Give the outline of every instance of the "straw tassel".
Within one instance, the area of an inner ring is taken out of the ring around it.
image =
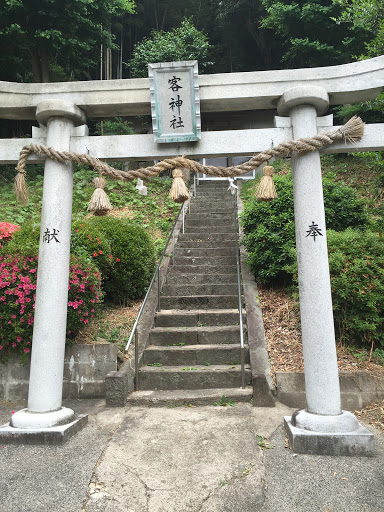
[[[343,135],[346,141],[351,142],[349,143],[354,143],[358,141],[363,137],[365,124],[361,119],[361,118],[357,116],[353,116],[344,126],[339,129],[339,130]]]
[[[18,172],[14,180],[14,188],[16,196],[17,201],[23,204],[25,204],[28,200],[29,193],[28,188],[26,181],[26,164],[28,156],[31,151],[30,146],[25,146],[20,153],[19,160],[16,170]]]
[[[104,189],[106,182],[104,178],[100,177],[95,177],[93,182],[96,188],[89,203],[88,207],[88,211],[90,211],[94,214],[92,215],[101,216],[107,215],[108,211],[112,210],[112,206]]]
[[[274,168],[271,166],[265,166],[263,170],[263,176],[257,189],[256,194],[256,198],[261,201],[270,201],[278,197],[273,180]]]
[[[172,174],[174,179],[171,187],[170,196],[173,201],[177,203],[183,203],[191,198],[183,178],[183,173],[181,169],[174,169]]]
[[[14,180],[14,188],[16,196],[17,201],[23,204],[27,203],[29,194],[28,187],[26,183],[25,176],[26,178],[26,171],[24,170],[18,170],[18,172]]]

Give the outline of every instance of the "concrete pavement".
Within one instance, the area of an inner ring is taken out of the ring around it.
[[[89,425],[62,447],[45,447],[6,445],[0,448],[1,478],[0,512],[245,512],[339,512],[384,512],[384,437],[376,431],[377,453],[374,458],[320,457],[294,454],[286,447],[285,434],[281,427],[283,416],[293,411],[280,403],[274,408],[256,408],[247,403],[224,407],[219,406],[158,408],[131,407],[107,409],[101,400],[71,401],[64,403],[78,413],[89,413]],[[3,401],[0,405],[0,423],[6,422],[11,412],[21,406]],[[259,447],[266,443],[270,448]]]

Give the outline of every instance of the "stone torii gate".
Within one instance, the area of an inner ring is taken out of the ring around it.
[[[333,67],[210,75],[199,76],[202,113],[254,110],[276,110],[275,127],[230,131],[203,132],[199,142],[156,144],[152,135],[89,137],[85,118],[150,115],[150,93],[147,79],[38,84],[0,83],[0,118],[39,121],[40,128],[32,128],[32,138],[0,140],[0,164],[16,164],[22,147],[31,143],[47,145],[59,150],[87,153],[106,161],[153,160],[184,154],[191,158],[218,156],[241,156],[260,152],[285,141],[327,132],[334,122],[331,115],[321,117],[330,105],[351,103],[376,98],[384,85],[384,55],[370,60]],[[307,453],[350,454],[371,455],[374,449],[373,435],[359,424],[354,415],[341,409],[326,238],[326,233],[319,150],[308,154],[293,156],[293,175],[296,239],[298,259],[301,317],[305,371],[307,408],[284,420],[295,451]],[[62,383],[66,326],[73,179],[72,165],[45,160],[43,203],[35,317],[28,403],[28,407],[13,414],[9,425],[0,428],[0,438],[10,442],[35,437],[45,440],[68,437],[85,423],[85,418],[75,418],[72,409],[62,408]],[[320,153],[330,153],[384,150],[384,124],[366,125],[364,137],[356,144],[338,142],[322,149]],[[43,244],[44,229],[56,229],[60,234],[60,244]],[[311,223],[316,223],[324,235],[315,243],[306,234]],[[43,162],[42,157],[33,155],[30,162]]]

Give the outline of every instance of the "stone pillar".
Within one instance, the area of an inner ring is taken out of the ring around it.
[[[46,429],[75,422],[74,412],[70,409],[62,407],[62,390],[67,312],[72,206],[73,172],[71,163],[63,164],[47,159],[45,164],[43,197],[35,311],[28,403],[28,408],[17,412],[11,418],[10,426],[16,429]],[[59,100],[45,100],[37,106],[36,117],[40,124],[47,125],[47,138],[46,145],[62,151],[69,151],[71,132],[74,126],[85,124],[85,117],[81,110],[73,104]]]
[[[373,435],[360,426],[354,414],[341,410],[340,391],[337,362],[326,234],[325,216],[319,151],[315,151],[304,155],[296,154],[292,157],[295,223],[301,321],[307,406],[306,410],[296,411],[291,418],[286,418],[286,425],[290,436],[294,451],[305,453],[340,454],[373,454]],[[323,88],[302,86],[287,91],[279,101],[278,109],[279,115],[290,115],[294,140],[317,134],[317,114],[322,114],[327,110],[329,102],[327,93]]]

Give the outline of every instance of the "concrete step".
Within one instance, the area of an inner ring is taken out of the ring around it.
[[[150,331],[149,340],[150,345],[163,346],[169,345],[174,346],[179,346],[181,342],[185,345],[218,345],[222,346],[230,344],[240,344],[240,330],[239,325],[201,325],[199,326],[193,326],[159,327],[155,327]],[[237,324],[239,321],[239,314],[233,317]],[[244,327],[244,339],[246,339],[245,332]]]
[[[208,367],[212,365],[236,365],[241,364],[241,351],[239,343],[230,345],[198,345],[176,346],[150,346],[145,350],[143,360],[143,366],[149,365],[166,366],[184,366],[203,365]],[[248,347],[244,347],[245,363],[249,364],[249,354]]]
[[[216,228],[220,226],[225,226],[229,229],[235,230],[235,222],[233,216],[230,216],[225,218],[221,217],[217,217],[216,219],[209,217],[206,215],[197,219],[189,216],[185,217],[185,230],[188,231],[191,226],[197,226],[207,228],[209,227],[212,232],[212,228]]]
[[[235,230],[234,225],[213,225],[215,224],[205,226],[200,224],[191,225],[185,226],[185,230],[190,233],[196,233],[200,236],[214,236],[220,233],[224,233],[235,237]]]
[[[208,295],[236,295],[238,292],[238,287],[237,283],[225,284],[218,283],[220,284],[178,284],[174,285],[166,284],[163,288],[162,295],[167,296],[175,296]]]
[[[239,388],[213,388],[213,389],[157,391],[150,390],[144,391],[136,391],[130,394],[127,399],[127,406],[162,407],[197,406],[227,406],[234,405],[239,402],[248,402],[252,400],[253,392],[253,388],[250,386],[243,389]]]
[[[193,240],[191,241],[178,241],[176,247],[177,249],[186,248],[190,249],[201,248],[213,249],[220,248],[232,248],[233,251],[236,246],[236,240],[226,240],[222,241],[216,240],[217,241],[205,240]]]
[[[187,274],[168,274],[166,280],[165,285],[186,285],[190,284],[195,285],[218,284],[237,284],[237,274]]]
[[[178,242],[186,241],[191,242],[189,241],[198,242],[202,241],[207,242],[215,242],[236,241],[236,232],[230,233],[218,233],[220,234],[210,233],[207,232],[200,235],[196,233],[180,233],[178,237]]]
[[[212,197],[208,196],[203,196],[195,198],[191,201],[190,209],[206,209],[210,211],[214,211],[222,209],[226,211],[227,210],[233,212],[234,208],[234,203],[233,199],[227,196],[223,198],[218,198]]]
[[[236,254],[234,247],[223,247],[219,248],[215,247],[209,248],[200,247],[188,248],[180,248],[177,244],[175,252],[175,259],[178,259],[180,256],[185,257],[202,257],[207,258],[207,257],[211,258],[219,256],[222,257],[227,256],[231,257]]]
[[[207,267],[216,267],[220,268],[221,265],[236,265],[236,255],[228,256],[201,257],[199,256],[192,257],[188,256],[182,256],[175,254],[174,260],[176,265],[185,265],[198,266],[203,265]]]
[[[212,215],[234,215],[234,208],[232,204],[227,206],[220,203],[216,205],[209,201],[202,202],[198,202],[198,200],[195,202],[191,203],[190,212],[188,215],[197,215],[205,213]]]
[[[213,365],[209,366],[201,365],[196,365],[192,366],[164,366],[160,367],[146,366],[141,368],[139,374],[139,385],[141,390],[154,390],[201,389],[224,388],[235,388],[241,386],[241,365],[235,365],[230,366],[224,365]],[[245,378],[246,385],[250,385],[251,381],[251,373],[249,365],[246,365]]]
[[[229,201],[233,202],[233,198],[232,194],[228,191],[224,190],[222,191],[218,191],[214,190],[210,191],[206,190],[207,191],[198,191],[196,199],[197,199],[209,197],[217,201],[221,200],[222,201],[224,202]]]
[[[197,310],[178,310],[163,310],[155,314],[154,323],[156,327],[186,327],[225,326],[233,326],[239,323],[239,313],[238,309],[233,309]],[[243,309],[243,317],[245,320],[246,311]]]
[[[225,212],[215,212],[204,210],[196,212],[191,212],[185,215],[185,220],[192,220],[196,222],[203,220],[204,221],[210,220],[217,221],[222,219],[228,221],[234,219],[234,214],[233,210]]]
[[[222,264],[217,266],[204,264],[197,265],[187,264],[189,263],[182,264],[175,259],[175,264],[169,266],[168,275],[183,274],[189,273],[190,274],[226,274],[236,274],[237,268],[235,264]]]
[[[161,309],[219,309],[236,308],[238,304],[238,296],[237,295],[228,295],[224,296],[220,295],[214,295],[182,296],[163,296],[161,299]]]

